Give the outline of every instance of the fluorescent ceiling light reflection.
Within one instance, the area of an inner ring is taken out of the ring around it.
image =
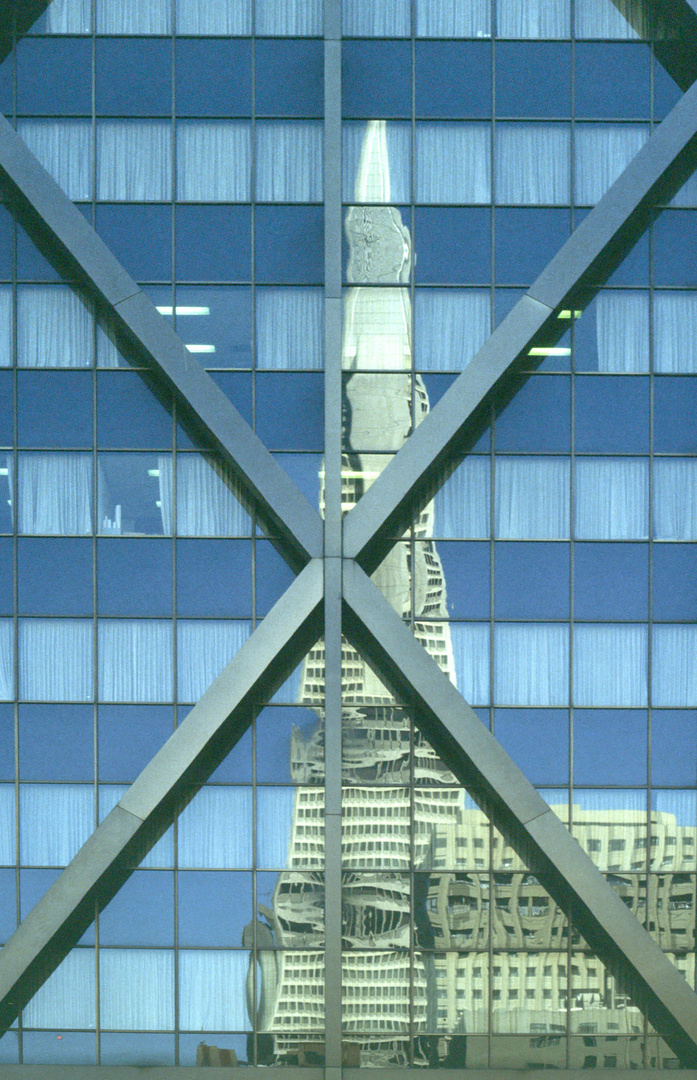
[[[6,476],[9,475],[9,469],[7,468],[0,468],[0,475]]]
[[[533,356],[563,356],[570,355],[571,349],[569,348],[555,347],[539,347],[530,349],[528,355]]]
[[[206,316],[210,315],[210,308],[203,306],[176,306],[174,313],[179,316]],[[173,312],[172,306],[157,306],[157,310],[160,314],[172,316]]]
[[[201,353],[212,354],[216,352],[216,346],[209,344],[186,344],[187,350],[192,353]]]
[[[160,474],[159,469],[148,469],[147,472],[148,472],[148,476],[153,477],[159,477]]]
[[[559,313],[557,317],[560,319],[571,319],[573,314],[573,319],[577,319],[582,315],[582,310],[574,309],[573,312],[569,309],[562,309]]]

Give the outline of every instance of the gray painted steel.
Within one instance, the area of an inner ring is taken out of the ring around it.
[[[419,509],[428,501],[442,471],[457,452],[465,452],[489,420],[489,407],[494,394],[505,394],[510,376],[516,373],[517,363],[534,345],[554,345],[568,327],[556,314],[562,306],[583,307],[607,278],[650,223],[656,201],[667,201],[697,167],[697,84],[688,91],[527,292],[493,334],[348,515],[344,525],[344,555],[357,559],[366,570],[373,571]]]
[[[0,954],[0,1029],[5,1030],[94,919],[96,902],[105,905],[249,726],[259,708],[320,636],[323,580],[321,560],[314,560],[306,567],[142,773],[9,940]]]
[[[274,536],[281,536],[285,553],[295,570],[322,553],[321,521],[315,511],[208,374],[192,356],[172,328],[119,263],[69,198],[35,159],[5,119],[0,117],[0,174],[10,189],[14,202],[39,242],[50,242],[53,261],[57,250],[59,266],[69,278],[87,286],[109,309],[110,320],[129,353],[157,374],[160,386],[175,395],[195,434],[201,435],[230,464],[247,496],[252,500]]]
[[[685,1065],[697,1067],[697,998],[689,985],[612,889],[563,823],[559,820],[449,680],[374,585],[353,561],[344,566],[345,632],[399,697],[414,709],[414,720],[458,779],[483,806],[550,893],[565,910],[572,909],[574,922],[595,952],[631,990],[634,999]]]

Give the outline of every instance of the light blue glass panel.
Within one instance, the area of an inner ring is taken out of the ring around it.
[[[490,698],[490,632],[488,624],[480,624],[450,623],[450,630],[454,661],[456,686],[471,705],[488,705]]]
[[[321,122],[305,121],[257,121],[255,128],[256,146],[255,172],[256,178],[256,200],[264,202],[321,202],[323,197],[323,127]]]
[[[347,0],[343,2],[343,32],[345,36],[398,38],[411,36],[411,9],[410,0]]]
[[[36,368],[54,367],[69,368],[83,368],[92,366],[93,343],[93,322],[91,309],[73,290],[63,286],[41,285],[18,285],[17,290],[17,363],[19,367]]]
[[[92,460],[89,454],[47,452],[43,453],[20,453],[18,464],[19,508],[18,532],[55,535],[88,534],[92,532]]]
[[[12,287],[8,285],[0,285],[0,367],[12,367],[13,337],[12,294]]]
[[[418,203],[453,204],[486,204],[491,200],[490,161],[491,134],[489,125],[473,123],[442,123],[417,123],[415,131],[415,198]],[[520,160],[517,165],[520,172]]]
[[[0,619],[0,700],[14,700],[14,658],[15,654],[14,641],[14,628],[12,619]]]
[[[94,831],[94,792],[91,785],[36,784],[21,784],[20,789],[19,813],[20,833],[20,859],[22,864],[38,866],[66,866]]]
[[[98,120],[97,125],[97,199],[109,201],[154,202],[170,201],[172,194],[171,126],[167,121],[151,120],[135,121],[113,120]]]
[[[0,788],[0,864],[7,866],[15,864],[15,795],[14,786],[10,784],[2,784]]]
[[[19,693],[21,699],[33,701],[90,701],[93,697],[93,629],[91,620],[61,619],[22,619],[19,624]]]
[[[497,32],[499,37],[519,39],[556,38],[568,38],[570,34],[570,0],[527,0],[523,4],[517,0],[497,0]]]
[[[497,705],[542,706],[561,706],[568,704],[569,688],[569,627],[556,624],[497,624],[494,634],[494,700]]]
[[[248,121],[200,121],[178,121],[176,131],[177,165],[177,200],[182,201],[205,202],[248,202],[250,197],[251,153],[251,130]]]
[[[246,951],[198,950],[182,950],[179,954],[180,1016],[180,1026],[183,1030],[204,1031],[240,1031],[249,1030],[251,1026],[248,1013],[248,997],[247,978],[251,983],[250,954]]]
[[[289,36],[320,36],[323,31],[323,10],[321,0],[255,0],[255,32],[260,35]]]
[[[575,34],[577,38],[622,39],[635,39],[639,36],[628,21],[623,16],[611,0],[575,0]]]
[[[656,291],[654,295],[654,333],[655,337],[654,370],[665,373],[697,372],[697,292],[686,291],[682,292]]]
[[[202,36],[237,36],[248,35],[251,31],[251,0],[176,0],[176,32],[183,35]]]
[[[415,291],[415,363],[417,370],[463,370],[485,342],[490,333],[490,298],[484,290],[442,289],[420,289]]]
[[[298,865],[297,861],[292,861],[290,846],[291,837],[295,832],[293,827],[297,820],[297,806],[296,801],[301,792],[291,787],[259,787],[257,791],[257,863],[260,868],[278,869]],[[307,865],[307,860],[301,860],[299,865]],[[321,819],[321,809],[318,814],[318,823]],[[315,790],[312,797],[321,794]],[[323,836],[320,844],[323,852]]]
[[[466,4],[460,0],[416,0],[416,37],[454,38],[469,38],[486,37],[491,34],[491,17],[489,0],[470,0]]]
[[[561,539],[569,536],[570,501],[570,462],[567,458],[497,457],[495,467],[495,535],[504,539]]]
[[[697,461],[686,459],[654,459],[654,530],[655,538],[665,540],[697,540]]]
[[[137,3],[129,4],[119,0],[96,0],[96,29],[98,34],[117,34],[158,35],[171,33],[171,0],[141,0]]]
[[[469,457],[459,466],[434,497],[434,536],[452,538],[488,538],[490,534],[490,462],[487,458]]]
[[[577,539],[646,539],[648,535],[648,490],[649,472],[648,461],[643,459],[617,458],[587,458],[577,457],[575,462],[576,480],[575,507],[575,534]]]
[[[27,119],[18,121],[18,133],[39,161],[72,200],[87,200],[92,198],[92,125],[89,120],[56,118],[51,120]],[[47,13],[49,18],[56,4],[54,0]]]
[[[273,288],[256,288],[257,367],[267,369],[321,369],[323,365],[323,309],[322,294],[319,289]]]
[[[225,869],[246,868],[252,866],[252,793],[250,788],[224,787],[210,785],[202,788],[181,814],[179,818],[179,866],[192,868]]]
[[[46,11],[45,29],[47,33],[66,34],[86,34],[91,32],[91,0],[52,0]]]
[[[174,1027],[174,955],[171,951],[142,949],[100,949],[100,1026],[104,1029],[129,1030],[147,1030],[170,1029]]]
[[[95,953],[92,949],[75,948],[66,957],[29,1002],[23,1012],[24,1027],[63,1029],[94,1029],[96,1025]]]
[[[574,704],[579,707],[641,707],[647,705],[648,651],[647,627],[643,626],[603,625],[581,624],[574,626]]]
[[[495,135],[495,201],[500,204],[547,205],[567,205],[570,200],[570,128],[565,124],[497,124]]]
[[[145,869],[162,868],[168,868],[174,866],[174,852],[173,831],[171,827],[154,846],[141,862],[140,867]],[[111,785],[100,785],[98,792],[98,806],[100,823],[108,815],[128,789],[126,785]]]
[[[599,294],[595,303],[598,367],[599,371],[630,373],[649,371],[649,296],[647,291],[607,290]]]
[[[178,454],[177,459],[177,532],[179,536],[213,536],[224,537],[249,535],[251,528],[250,519],[235,496],[236,485],[229,471],[216,459],[197,454]],[[167,496],[162,494],[163,490],[171,487],[171,464],[160,461],[158,465],[160,473],[160,500],[165,507]],[[165,520],[167,532],[171,527],[171,516],[168,524]]]
[[[653,625],[652,685],[653,706],[694,707],[697,703],[697,626],[689,625]]]
[[[649,137],[649,125],[635,124],[591,124],[577,123],[574,127],[574,198],[577,205],[594,205],[629,164]]]
[[[180,701],[197,701],[237,653],[247,639],[251,628],[249,622],[239,621],[206,620],[188,621],[179,620],[177,626],[178,674],[178,697]]]
[[[169,622],[150,620],[103,619],[98,622],[98,692],[100,700],[142,702],[171,701],[173,697],[173,654],[172,627]]]

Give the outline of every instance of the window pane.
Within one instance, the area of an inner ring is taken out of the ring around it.
[[[497,204],[569,204],[570,165],[570,131],[565,125],[530,125],[496,124],[495,192]]]
[[[168,201],[171,197],[171,127],[169,123],[161,121],[128,122],[124,121],[99,121],[97,125],[97,198],[102,200],[143,202],[150,201]]]
[[[601,626],[577,624],[574,628],[574,700],[576,705],[583,707],[640,707],[647,704],[648,651],[646,627],[613,625]]]
[[[244,121],[182,121],[177,124],[177,199],[181,201],[204,202],[248,202],[250,197],[251,143],[250,124]]]
[[[256,199],[263,202],[321,202],[323,189],[323,162],[322,123],[285,121],[281,122],[258,121],[255,128],[256,138]]]

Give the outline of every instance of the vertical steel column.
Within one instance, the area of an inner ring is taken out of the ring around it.
[[[340,1080],[342,1063],[341,996],[341,762],[342,688],[341,682],[342,532],[341,480],[342,386],[342,296],[341,106],[341,0],[324,0],[324,116],[325,340],[324,580],[325,626],[325,1074],[328,1080]]]

